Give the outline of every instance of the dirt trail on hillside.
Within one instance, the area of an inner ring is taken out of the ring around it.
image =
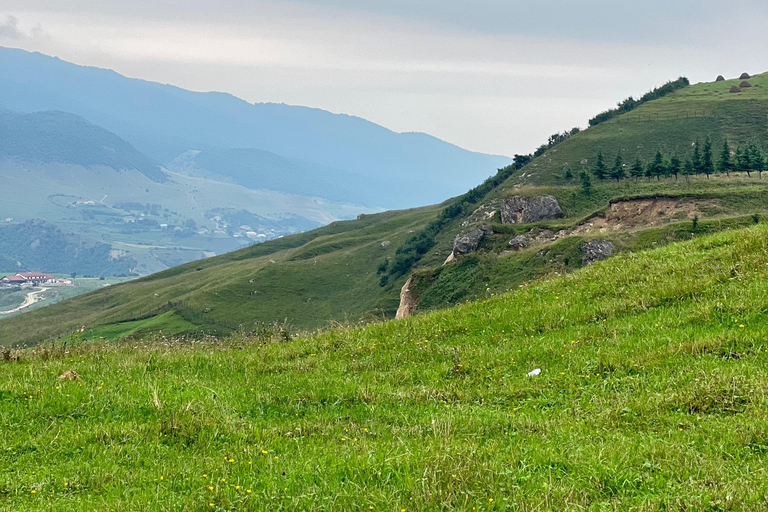
[[[19,306],[13,309],[5,311],[0,312],[0,315],[5,315],[15,313],[24,309],[38,302],[40,299],[39,295],[43,293],[50,288],[42,288],[39,290],[33,291],[28,293],[25,298],[24,302]]]

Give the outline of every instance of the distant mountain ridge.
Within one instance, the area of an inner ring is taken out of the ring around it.
[[[311,108],[276,104],[252,104],[225,93],[198,93],[172,86],[124,77],[113,71],[71,64],[55,58],[15,49],[0,48],[0,109],[28,112],[58,110],[76,114],[120,136],[149,157],[165,165],[188,150],[258,149],[315,166],[319,171],[334,169],[329,178],[351,173],[361,185],[349,192],[354,196],[372,181],[378,183],[378,203],[368,206],[405,207],[433,203],[462,192],[511,162],[507,157],[474,153],[422,133],[397,133],[363,119]],[[232,169],[232,175],[247,172],[247,167]],[[354,203],[355,197],[344,197]]]
[[[59,163],[89,166],[99,165],[121,170],[135,169],[154,181],[161,182],[167,179],[159,165],[148,158],[122,139],[74,114],[56,111],[46,111],[27,114],[14,112],[0,111],[0,159],[9,159],[47,163]]]
[[[374,205],[381,201],[382,187],[387,187],[386,179],[361,175],[346,170],[314,165],[304,161],[287,158],[265,150],[242,148],[235,149],[212,149],[199,152],[184,153],[183,158],[176,159],[167,166],[172,170],[184,173],[197,170],[204,176],[215,179],[219,177],[252,189],[264,189],[322,198],[333,201],[347,201],[353,197],[356,203]],[[415,190],[403,190],[400,195],[417,200],[419,191]],[[182,160],[187,166],[178,165]]]

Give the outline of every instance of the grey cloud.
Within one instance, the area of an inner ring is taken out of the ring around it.
[[[18,28],[19,22],[18,18],[9,15],[4,22],[0,22],[0,37],[10,39],[19,39],[25,36]]]
[[[0,39],[20,40],[35,39],[41,39],[49,37],[38,23],[28,33],[19,28],[20,19],[13,15],[7,15],[5,21],[0,21]]]
[[[645,0],[641,1],[613,0],[576,0],[539,2],[527,0],[482,0],[471,2],[463,0],[325,0],[296,0],[307,6],[334,6],[352,11],[373,13],[426,21],[483,33],[578,39],[588,41],[607,41],[634,43],[664,43],[716,37],[728,33],[734,35],[753,30],[762,30],[768,17],[768,4],[763,0],[744,0],[725,9],[723,0]]]
[[[361,18],[373,16],[382,16],[480,33],[633,44],[699,44],[710,39],[725,41],[728,37],[763,30],[768,17],[768,3],[763,0],[743,0],[726,8],[723,0],[577,0],[538,2],[527,0],[417,0],[221,0],[214,2],[207,0],[101,0],[5,0],[10,8],[32,11],[67,12],[89,12],[107,15],[168,21],[191,20],[224,20],[246,23],[280,10],[296,15],[317,16],[324,18]]]

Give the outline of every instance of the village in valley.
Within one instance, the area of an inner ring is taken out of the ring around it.
[[[57,278],[50,274],[38,272],[23,272],[12,275],[6,275],[0,279],[0,287],[37,287],[42,285],[53,286],[73,286],[73,280],[65,278]]]
[[[21,272],[0,276],[0,319],[55,303],[97,289],[127,281],[130,277],[77,277],[58,274],[36,272]]]

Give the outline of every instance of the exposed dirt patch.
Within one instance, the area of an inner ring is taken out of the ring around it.
[[[607,211],[601,214],[595,215],[572,230],[560,230],[556,232],[551,230],[542,230],[532,241],[532,245],[537,245],[554,242],[570,236],[594,235],[638,228],[645,228],[667,224],[671,222],[689,220],[695,216],[704,217],[704,212],[718,207],[716,201],[708,200],[660,198],[619,201],[611,204]]]
[[[570,235],[579,235],[631,229],[638,227],[646,227],[663,225],[670,222],[691,219],[696,215],[702,216],[701,209],[716,206],[715,202],[689,199],[654,198],[623,201],[612,203],[607,211],[586,221],[571,232]]]

